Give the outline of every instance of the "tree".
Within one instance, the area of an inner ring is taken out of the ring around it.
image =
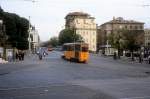
[[[6,43],[12,46],[13,47],[15,47],[22,50],[27,49],[28,49],[28,35],[29,21],[26,19],[21,17],[14,13],[12,13],[4,12],[1,8],[0,6],[0,18],[2,18],[4,23],[5,27],[6,34],[8,38]]]
[[[58,42],[58,37],[54,37],[50,38],[50,42],[49,40],[51,46],[54,47],[58,46],[59,40]]]
[[[120,30],[116,30],[118,31],[115,31],[115,33],[112,33],[108,35],[108,40],[110,45],[111,44],[112,47],[118,50],[118,57],[120,60],[121,51],[123,48],[122,40],[122,36],[120,32]]]
[[[133,60],[133,52],[138,50],[144,42],[143,43],[144,39],[144,31],[142,30],[133,30],[119,29],[121,30],[117,30],[116,33],[113,33],[108,36],[109,42],[114,48],[118,49],[118,53],[120,56],[120,51],[121,49],[125,50],[129,50],[131,52],[132,58]]]
[[[1,7],[0,5],[0,20],[3,14],[3,9]]]
[[[133,51],[134,53],[134,51],[138,51],[140,49],[144,42],[144,31],[142,30],[123,30],[122,33],[123,38],[124,42],[124,49],[129,50],[130,50],[132,58],[133,61],[134,59]]]
[[[65,43],[70,43],[78,41],[82,41],[82,39],[81,35],[77,34],[76,34],[74,29],[65,29],[61,31],[59,35],[59,41],[60,45],[61,45]]]

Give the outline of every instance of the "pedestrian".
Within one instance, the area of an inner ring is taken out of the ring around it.
[[[17,51],[15,57],[16,55],[16,61],[18,61],[18,53]]]
[[[13,55],[11,51],[9,51],[8,54],[8,61],[11,62],[13,57]]]
[[[139,63],[142,63],[142,57],[140,53],[139,58]]]
[[[39,60],[42,60],[43,53],[42,50],[39,50],[39,55],[38,53]]]
[[[21,61],[25,60],[24,59],[24,52],[22,50],[20,53]]]
[[[19,51],[18,56],[20,62],[22,60],[21,55],[21,51]]]
[[[148,60],[149,65],[150,63],[150,55],[149,53]]]
[[[117,59],[117,55],[115,51],[114,53],[114,57],[113,55],[115,61]]]
[[[3,61],[1,53],[0,54],[0,63],[4,62]]]
[[[22,60],[24,60],[24,52],[22,52]]]
[[[39,53],[39,60],[42,60],[42,55],[43,54]]]
[[[44,50],[43,54],[44,58],[46,56],[46,52]]]

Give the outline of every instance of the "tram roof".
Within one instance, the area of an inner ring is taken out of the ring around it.
[[[77,42],[75,43],[66,43],[63,45],[76,45],[81,44],[84,45],[82,44],[87,45],[89,44],[81,42]]]

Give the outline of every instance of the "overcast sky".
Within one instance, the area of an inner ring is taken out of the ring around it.
[[[58,35],[60,30],[64,27],[65,23],[64,17],[70,12],[79,11],[85,12],[96,18],[96,23],[99,25],[112,19],[114,17],[112,16],[118,17],[122,17],[126,19],[139,21],[144,22],[145,22],[145,27],[148,28],[150,27],[150,14],[148,11],[150,10],[150,6],[147,6],[143,7],[143,5],[145,5],[150,4],[150,0],[36,0],[34,1],[38,1],[34,3],[29,0],[0,0],[0,4],[4,11],[15,13],[16,13],[23,17],[28,18],[30,15],[32,25],[36,25],[35,26],[39,33],[41,40],[44,41],[48,40],[50,37]]]

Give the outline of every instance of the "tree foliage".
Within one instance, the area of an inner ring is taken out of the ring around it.
[[[16,14],[12,13],[4,12],[0,7],[0,18],[2,18],[4,22],[6,33],[7,37],[8,35],[7,43],[11,45],[13,47],[15,47],[22,50],[24,49],[28,49],[28,35],[29,21],[27,19],[23,18]]]
[[[126,49],[132,51],[136,51],[142,46],[144,42],[143,43],[144,39],[144,31],[142,30],[123,30],[122,33],[122,38],[124,42],[124,49]]]
[[[57,45],[59,44],[58,37],[53,37],[51,38],[50,39],[50,45],[53,47],[59,46]]]
[[[65,43],[71,43],[75,41],[75,42],[80,41],[82,41],[82,39],[81,35],[77,34],[76,34],[74,29],[65,29],[61,31],[59,35],[59,42],[61,45]]]
[[[52,37],[51,36],[50,40],[46,41],[41,44],[42,47],[54,47],[58,46],[59,42],[58,37],[54,37],[56,36]]]
[[[142,30],[130,30],[120,29],[122,30],[118,30],[114,33],[111,33],[108,37],[109,42],[113,47],[118,49],[118,48],[126,50],[130,50],[132,52],[137,50],[142,46],[144,42],[143,43],[144,39],[143,41],[144,37],[144,31]]]

